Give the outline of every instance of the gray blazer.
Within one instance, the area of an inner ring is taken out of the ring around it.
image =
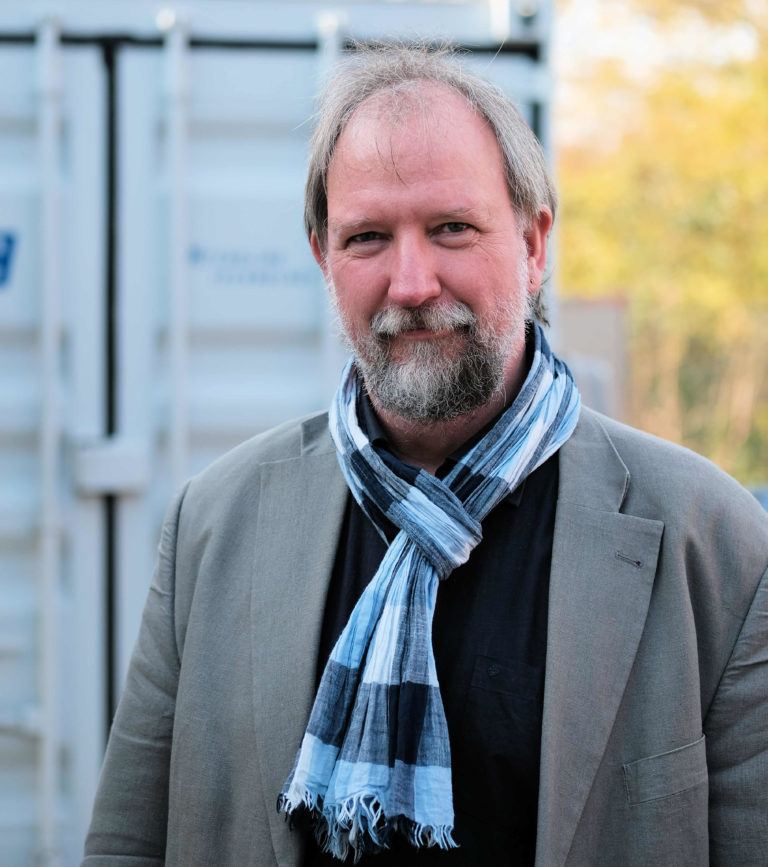
[[[702,458],[584,410],[575,434],[562,449],[551,575],[536,866],[747,867],[768,864],[768,518],[749,494]],[[112,731],[86,847],[87,865],[298,865],[302,841],[275,811],[276,797],[290,769],[311,707],[322,612],[347,493],[327,431],[327,418],[322,414],[282,427],[243,444],[191,481],[172,507],[163,530],[157,567],[124,692]]]

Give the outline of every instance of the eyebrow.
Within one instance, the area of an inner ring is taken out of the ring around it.
[[[341,221],[331,221],[328,225],[328,231],[338,235],[352,236],[368,229],[372,225],[380,224],[382,221],[372,217],[365,216],[355,220],[347,222]],[[442,222],[460,222],[478,217],[481,212],[478,208],[468,206],[436,211],[431,217],[429,221]]]
[[[341,235],[353,235],[358,233],[377,221],[368,217],[362,217],[360,219],[348,222],[334,221],[328,223],[328,231]]]

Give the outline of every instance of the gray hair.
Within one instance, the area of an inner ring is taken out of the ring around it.
[[[308,174],[305,192],[305,226],[308,236],[314,232],[324,253],[327,245],[327,175],[338,139],[356,110],[373,95],[386,90],[394,97],[410,91],[423,82],[436,84],[455,91],[465,99],[469,106],[488,122],[497,139],[502,155],[510,201],[517,217],[526,229],[533,225],[543,205],[548,207],[554,217],[556,210],[556,192],[539,142],[519,111],[498,87],[466,70],[457,60],[453,49],[447,47],[431,48],[425,44],[381,44],[372,46],[358,45],[329,81],[322,93],[317,114],[318,120],[311,142]],[[545,304],[540,290],[533,299],[532,313],[540,322],[547,323]]]

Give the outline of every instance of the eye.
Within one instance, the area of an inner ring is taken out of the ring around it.
[[[469,243],[474,239],[476,231],[476,227],[466,222],[458,221],[450,221],[438,225],[432,232],[433,238],[440,243],[449,247],[462,247]]]
[[[381,236],[380,233],[373,231],[367,231],[351,236],[347,241],[347,245],[356,244],[365,244],[380,240]]]
[[[448,234],[458,234],[468,230],[471,228],[470,224],[462,222],[449,222],[441,225],[438,229],[438,231]]]

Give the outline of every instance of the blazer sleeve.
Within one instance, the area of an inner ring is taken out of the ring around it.
[[[712,867],[765,867],[768,850],[768,568],[763,574],[719,685],[705,722],[710,783],[710,855]]]
[[[132,656],[125,686],[112,727],[99,783],[90,827],[86,840],[83,867],[120,867],[146,867],[164,864],[166,840],[170,757],[180,662],[176,638],[175,609],[175,570],[177,529],[185,488],[171,505],[162,530],[156,566],[144,611],[140,631]]]

